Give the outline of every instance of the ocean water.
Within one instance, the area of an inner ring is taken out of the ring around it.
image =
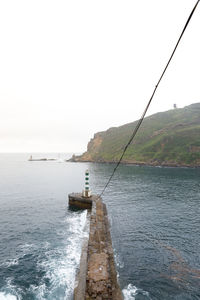
[[[44,161],[28,162],[29,154],[0,154],[0,300],[62,299],[73,300],[73,292],[75,275],[79,264],[82,240],[88,233],[85,228],[86,220],[86,211],[72,211],[68,209],[68,193],[82,191],[84,184],[84,173],[87,167],[90,171],[90,183],[93,193],[100,193],[113,168],[113,164],[71,163],[64,162],[65,155],[61,155],[58,161]],[[121,165],[103,197],[108,209],[113,245],[119,280],[125,299],[132,300],[153,299],[166,300],[175,299],[179,300],[200,299],[200,207],[200,170],[183,168],[158,168]],[[53,153],[47,157],[54,158]],[[45,154],[40,157],[48,156]]]

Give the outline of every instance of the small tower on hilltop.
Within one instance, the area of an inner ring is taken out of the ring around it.
[[[173,108],[176,109],[177,109],[177,105],[175,104],[173,104]]]

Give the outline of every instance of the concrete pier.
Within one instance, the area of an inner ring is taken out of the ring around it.
[[[73,206],[77,208],[84,209],[92,209],[92,205],[93,201],[94,201],[99,197],[95,196],[87,197],[88,198],[84,197],[83,197],[81,193],[73,193],[68,195],[69,199],[69,206]]]
[[[89,239],[84,239],[82,250],[79,272],[77,275],[74,293],[74,300],[95,300],[93,299],[101,300],[105,299],[110,300],[122,300],[123,298],[117,279],[117,275],[115,266],[113,249],[112,246],[112,242],[109,228],[109,224],[106,206],[100,197],[93,195],[89,198],[82,197],[81,194],[69,194],[69,205],[81,208],[87,208],[88,210],[89,228],[90,226]]]

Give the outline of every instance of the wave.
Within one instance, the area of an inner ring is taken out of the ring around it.
[[[137,295],[141,295],[144,297],[141,299],[146,299],[151,300],[149,293],[143,290],[138,288],[135,286],[131,284],[130,283],[127,287],[122,290],[122,292],[124,296],[124,300],[135,300]]]
[[[117,268],[122,269],[124,268],[124,264],[123,260],[119,254],[119,253],[116,252],[116,249],[114,249],[114,253],[115,263],[117,267]]]
[[[24,259],[27,259],[27,263],[29,263],[29,259],[34,259],[33,267],[34,273],[33,282],[31,282],[31,277],[27,278],[29,281],[29,286],[21,288],[16,281],[15,277],[7,278],[6,284],[0,289],[0,300],[20,300],[30,298],[40,300],[54,300],[59,299],[68,300],[73,298],[73,293],[76,273],[79,265],[83,239],[89,234],[86,229],[87,211],[82,212],[74,212],[66,217],[61,223],[61,227],[59,227],[55,233],[56,237],[52,245],[45,241],[39,244],[26,244],[19,246],[19,254],[14,258],[4,262],[4,268],[9,268],[11,265],[15,267],[17,271],[23,267]],[[37,276],[41,277],[39,278],[38,283],[34,283],[34,281]]]
[[[0,292],[0,300],[17,300],[19,299],[15,296],[10,294],[5,294],[7,293]]]
[[[19,251],[18,255],[17,255],[13,258],[9,259],[5,261],[0,264],[0,267],[8,268],[12,266],[17,266],[19,264],[19,260],[23,258],[26,254],[32,253],[36,248],[36,246],[32,244],[23,244],[18,247]],[[1,300],[1,297],[0,299]]]
[[[36,299],[44,300],[47,299],[60,299],[67,300],[72,299],[75,281],[76,272],[80,261],[81,250],[82,246],[82,240],[88,233],[84,231],[86,220],[86,216],[87,212],[85,212],[68,217],[65,221],[65,225],[67,225],[68,229],[68,237],[64,240],[64,244],[60,248],[50,249],[46,250],[45,254],[45,258],[38,262],[37,268],[40,270],[46,272],[41,283],[39,286],[31,285],[29,289],[29,292],[34,295]],[[63,231],[59,230],[58,234],[64,237],[66,233],[64,228]]]
[[[0,267],[8,268],[12,266],[20,264],[19,263],[19,259],[17,258],[13,258],[15,259],[10,259],[0,264]],[[1,297],[0,299],[1,300]]]
[[[15,286],[10,282],[12,282],[12,278],[8,278],[7,281],[7,282],[6,286],[1,289],[0,294],[0,300],[22,300],[21,296],[19,295],[20,289],[19,289],[18,293],[17,290]]]

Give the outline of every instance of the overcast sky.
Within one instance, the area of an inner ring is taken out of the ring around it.
[[[121,1],[101,0],[82,1],[20,0],[0,0],[0,152],[81,152],[86,150],[88,141],[92,138],[95,132],[102,131],[114,126],[118,126],[137,120],[143,111],[157,81],[171,53],[196,0],[142,0]],[[200,37],[200,5],[199,5],[185,34],[164,79],[161,84],[147,115],[160,111],[172,109],[175,102],[179,108],[193,103],[200,102]]]

